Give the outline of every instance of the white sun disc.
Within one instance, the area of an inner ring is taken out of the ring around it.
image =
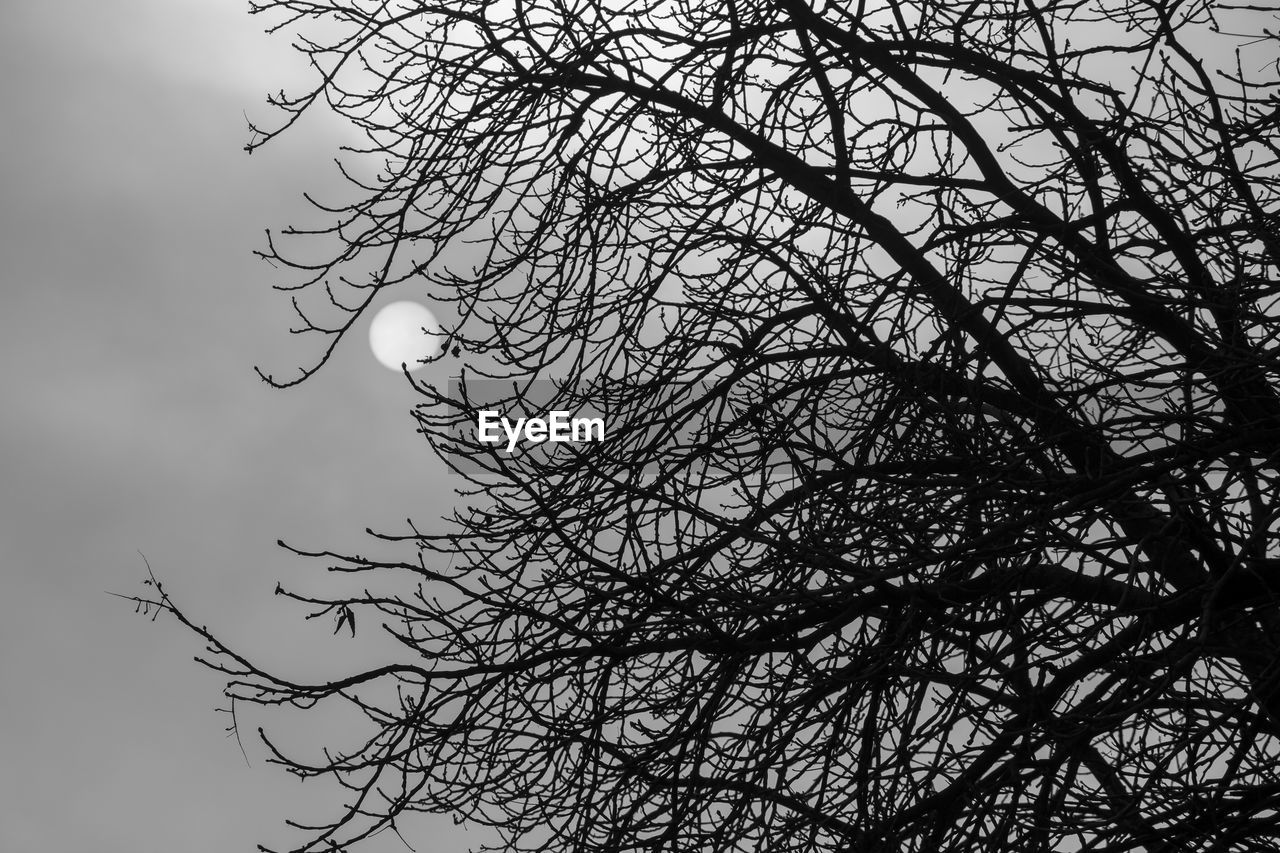
[[[440,353],[443,343],[443,335],[440,325],[430,310],[421,304],[407,301],[400,301],[389,304],[380,310],[371,323],[369,333],[372,352],[380,363],[393,370],[400,371],[402,363],[412,370],[424,366],[418,363],[423,359],[433,358]]]

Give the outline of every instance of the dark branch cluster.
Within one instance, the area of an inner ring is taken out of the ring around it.
[[[1264,9],[1198,0],[864,0],[449,0],[262,0],[259,9],[293,32],[318,73],[314,90],[274,99],[288,120],[252,143],[261,146],[309,110],[333,110],[367,140],[346,153],[354,201],[322,205],[330,224],[272,241],[266,254],[297,272],[295,305],[324,346],[314,372],[376,294],[413,280],[456,309],[449,344],[468,366],[451,389],[420,385],[419,427],[468,489],[448,531],[381,535],[406,549],[403,563],[318,553],[340,571],[382,576],[398,594],[315,597],[285,591],[355,631],[379,626],[403,644],[402,660],[331,682],[306,685],[260,669],[200,628],[238,703],[354,705],[369,728],[320,760],[274,752],[295,773],[331,777],[351,789],[348,808],[297,850],[352,844],[415,810],[453,812],[498,829],[505,849],[552,851],[1252,851],[1274,848],[1280,820],[1280,500],[1277,496],[1280,310],[1280,51]],[[533,380],[558,381],[564,405],[609,413],[606,441],[507,452],[461,429],[477,412],[467,381],[507,381],[516,403]]]

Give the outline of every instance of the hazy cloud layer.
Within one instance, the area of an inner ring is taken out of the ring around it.
[[[144,573],[140,549],[179,599],[234,640],[316,668],[352,651],[270,595],[277,580],[301,582],[322,568],[289,557],[272,544],[279,537],[307,546],[351,547],[364,526],[391,527],[409,515],[428,521],[446,507],[439,470],[406,414],[414,400],[401,378],[373,362],[361,327],[317,380],[291,392],[271,392],[251,371],[255,362],[284,373],[312,354],[304,342],[288,334],[288,300],[268,290],[274,270],[250,257],[264,229],[304,218],[301,190],[331,184],[332,140],[315,128],[249,158],[244,113],[265,120],[264,93],[299,78],[286,40],[268,40],[239,4],[137,0],[107,4],[10,4],[0,31],[0,279],[4,300],[0,315],[0,449],[4,487],[0,491],[0,764],[0,850],[185,851],[252,850],[254,842],[286,840],[279,818],[314,814],[316,792],[265,766],[251,742],[252,771],[222,731],[220,681],[190,662],[200,648],[172,624],[151,624],[103,591],[135,592]]]

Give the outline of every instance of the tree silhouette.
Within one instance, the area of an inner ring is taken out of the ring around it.
[[[271,238],[265,255],[299,273],[288,285],[320,356],[291,385],[318,370],[375,295],[412,281],[456,309],[447,349],[462,378],[445,389],[419,382],[418,425],[467,488],[448,529],[376,534],[405,548],[402,562],[303,551],[344,572],[375,573],[400,593],[327,596],[276,589],[351,629],[388,631],[404,645],[402,660],[314,685],[263,670],[187,619],[160,586],[147,600],[205,637],[234,701],[272,705],[350,704],[369,724],[320,758],[272,753],[295,774],[332,777],[350,789],[349,806],[295,849],[344,849],[413,811],[453,812],[498,829],[504,849],[549,851],[1280,850],[1280,543],[1277,265],[1280,261],[1280,50],[1261,6],[1168,0],[992,0],[980,3],[655,0],[380,2],[373,0],[261,0],[275,27],[296,31],[317,75],[311,91],[273,98],[285,120],[253,137],[252,151],[317,109],[341,115],[365,141],[345,149],[351,201],[320,205],[328,225]],[[517,408],[549,380],[562,407],[607,413],[605,441],[517,449],[479,443],[467,428],[497,382]]]

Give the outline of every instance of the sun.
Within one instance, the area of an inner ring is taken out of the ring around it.
[[[369,332],[371,350],[378,361],[389,369],[400,371],[405,364],[412,371],[422,367],[421,360],[434,358],[440,354],[443,344],[444,336],[439,323],[433,313],[426,307],[418,303],[407,301],[399,301],[387,305],[378,312],[370,325]]]

